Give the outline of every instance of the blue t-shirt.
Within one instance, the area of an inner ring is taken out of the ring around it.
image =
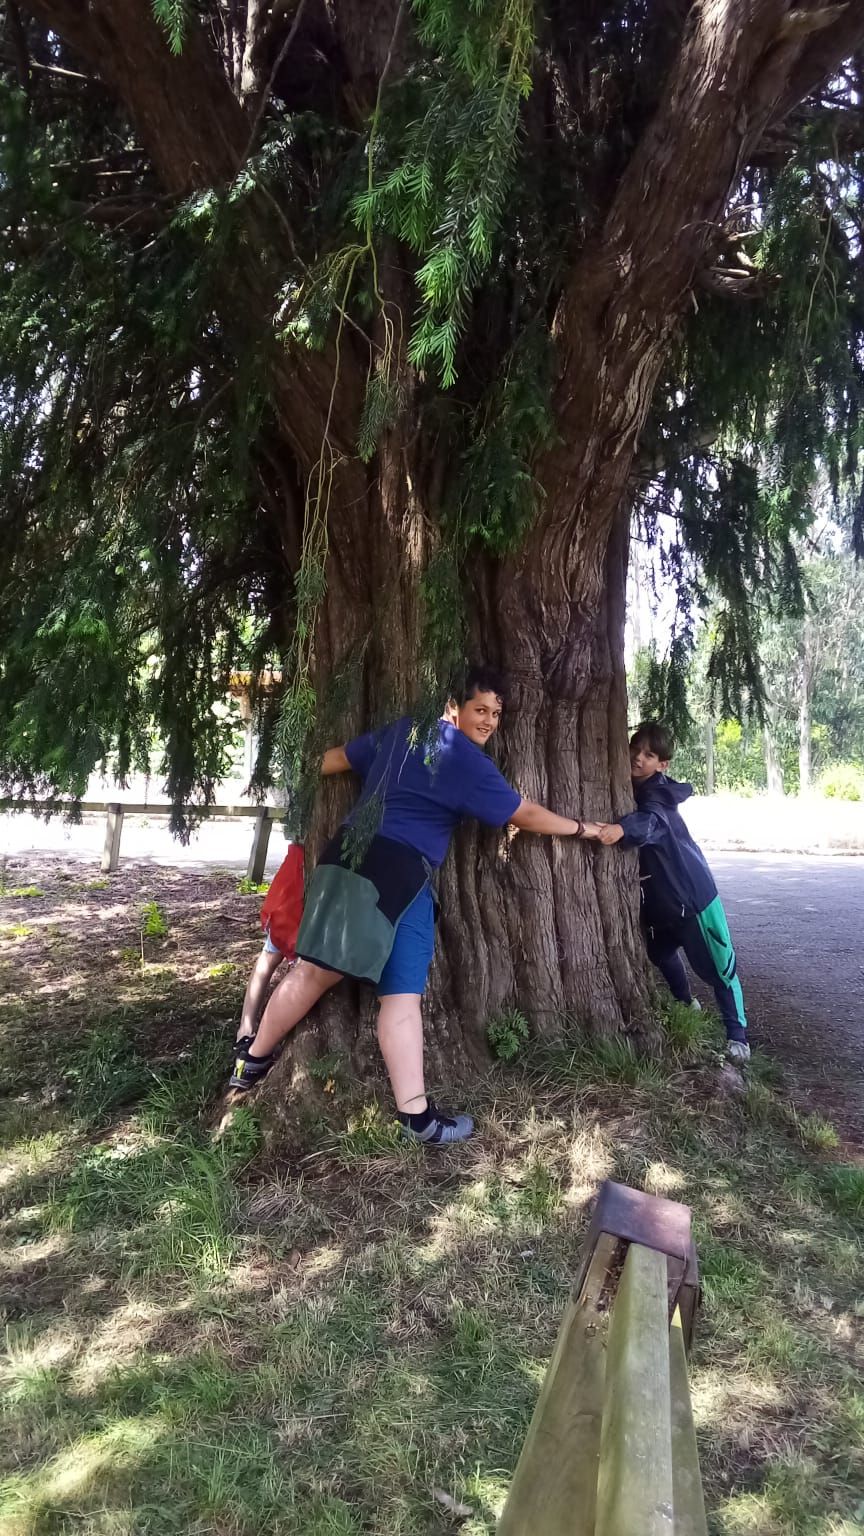
[[[436,868],[444,861],[453,831],[463,817],[473,817],[493,827],[507,824],[522,800],[481,748],[450,723],[439,721],[431,739],[412,747],[409,739],[414,725],[410,717],[404,717],[380,731],[362,735],[347,743],[345,749],[349,762],[365,784],[358,808],[376,793],[383,803],[383,813],[378,829],[381,834],[421,852]]]

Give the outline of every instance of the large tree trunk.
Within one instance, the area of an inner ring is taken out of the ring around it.
[[[613,1033],[626,1027],[649,1039],[652,1029],[647,1003],[645,961],[638,921],[638,874],[635,854],[505,830],[501,834],[471,823],[459,832],[439,877],[441,914],[434,962],[424,1006],[429,1081],[446,1085],[489,1061],[485,1027],[498,1010],[514,1007],[523,1013],[538,1036],[551,1039],[573,1025],[593,1033]],[[499,572],[480,571],[473,639],[475,654],[505,667],[513,689],[494,754],[504,774],[525,794],[567,814],[606,818],[631,808],[623,639],[628,533],[626,518],[617,518],[607,547],[601,599],[590,624],[578,621],[582,653],[578,669],[549,675],[532,663],[544,637],[530,608],[516,620],[511,606],[505,630],[491,598]],[[381,1071],[373,1033],[374,1007],[371,990],[343,982],[318,1008],[315,1019],[299,1028],[261,1093],[266,1111],[278,1122],[319,1091],[320,1073],[307,1070],[316,1058],[336,1056],[359,1078]],[[392,677],[416,642],[416,566],[406,561],[386,612],[387,653],[378,642],[367,649],[366,699],[390,698]],[[332,831],[350,802],[347,784],[329,784],[319,802],[310,852]],[[331,636],[345,611],[337,588],[331,583],[326,604]],[[403,661],[401,708],[410,704],[415,679]]]

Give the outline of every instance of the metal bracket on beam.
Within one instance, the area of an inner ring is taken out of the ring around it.
[[[700,1295],[698,1263],[691,1232],[690,1209],[683,1204],[606,1180],[601,1187],[585,1242],[582,1266],[573,1291],[574,1299],[601,1312],[607,1311],[613,1303],[630,1243],[662,1252],[667,1258],[668,1313],[671,1322],[676,1306],[680,1309],[685,1344],[689,1352]]]

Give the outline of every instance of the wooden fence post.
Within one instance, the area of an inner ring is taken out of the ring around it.
[[[107,804],[106,829],[106,834],[100,869],[105,873],[115,872],[119,864],[120,845],[124,815],[124,806],[120,803],[115,802]]]
[[[247,870],[247,878],[256,884],[260,884],[263,880],[267,857],[270,834],[272,823],[266,806],[257,813],[253,838]]]

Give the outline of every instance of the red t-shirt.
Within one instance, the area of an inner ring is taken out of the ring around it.
[[[271,941],[287,959],[296,959],[296,942],[303,910],[304,892],[304,850],[302,844],[292,844],[270,886],[261,911],[261,926],[269,932]]]

